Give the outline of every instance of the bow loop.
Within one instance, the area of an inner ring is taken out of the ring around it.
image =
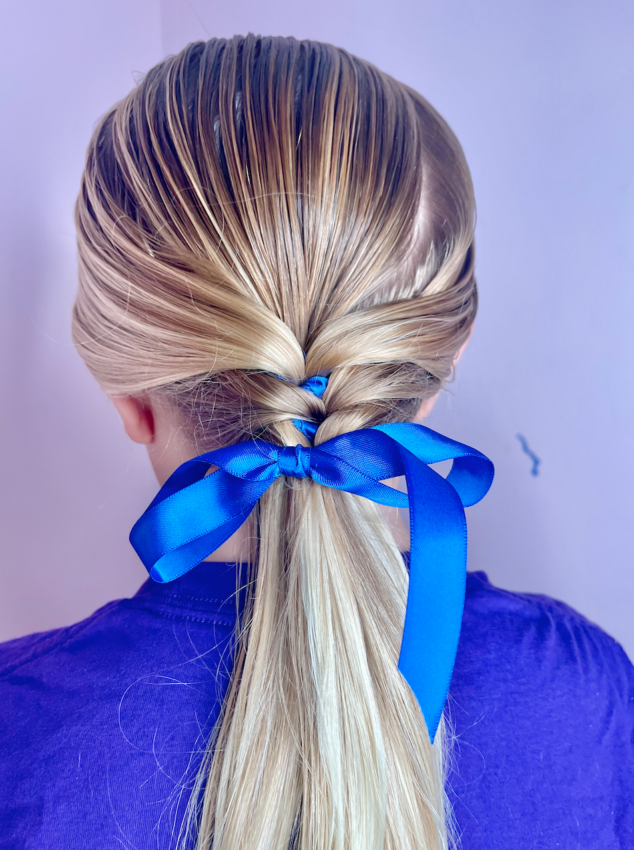
[[[184,463],[170,477],[130,533],[130,541],[153,578],[161,583],[174,580],[203,561],[237,530],[250,514],[260,497],[280,475],[301,478],[309,477],[324,486],[349,492],[382,504],[410,508],[411,536],[410,573],[406,615],[398,667],[418,700],[432,743],[446,702],[458,645],[465,593],[467,542],[464,506],[477,503],[488,491],[494,475],[492,462],[478,451],[443,436],[420,424],[392,423],[343,434],[310,449],[301,445],[280,447],[264,440],[251,440],[209,452]],[[427,464],[453,458],[452,469],[446,480]],[[407,495],[385,485],[382,481],[405,474]],[[211,465],[218,467],[211,475],[205,475]]]

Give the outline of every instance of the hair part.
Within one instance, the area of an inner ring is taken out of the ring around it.
[[[315,444],[349,431],[389,421],[406,421],[450,379],[457,352],[468,337],[477,309],[473,242],[474,202],[470,176],[460,145],[446,123],[417,92],[341,49],[318,42],[250,35],[193,44],[151,69],[137,87],[102,119],[90,143],[76,209],[79,256],[79,288],[73,312],[73,340],[93,375],[109,394],[153,394],[180,409],[197,453],[259,436],[284,446],[308,442],[291,421],[297,417],[318,423]],[[250,590],[238,621],[232,677],[192,793],[184,829],[197,835],[197,850],[439,850],[451,844],[451,817],[444,792],[448,736],[444,719],[432,746],[419,705],[397,667],[407,598],[407,569],[377,506],[352,494],[321,488],[309,480],[279,480],[263,496],[251,519],[254,534]],[[321,400],[299,387],[308,376],[330,375]]]

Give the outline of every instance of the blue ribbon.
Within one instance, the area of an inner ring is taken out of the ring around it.
[[[417,698],[433,742],[449,690],[461,627],[466,577],[467,536],[464,509],[483,498],[493,481],[493,463],[477,450],[447,438],[420,424],[395,422],[343,434],[314,447],[294,446],[282,447],[263,440],[250,440],[205,453],[181,465],[169,478],[130,532],[130,541],[153,579],[159,582],[171,582],[199,564],[235,532],[247,518],[262,495],[279,475],[312,479],[321,485],[353,493],[384,505],[410,508],[411,551],[408,598],[398,667]],[[427,465],[453,458],[452,469],[446,479]],[[380,482],[405,474],[407,495]],[[219,468],[205,477],[211,464]]]
[[[329,378],[326,376],[312,376],[304,383],[299,387],[310,392],[318,398],[322,397],[327,387]],[[293,419],[293,425],[299,430],[312,442],[318,429],[319,424],[305,420],[297,419]],[[281,380],[285,379],[277,376]]]

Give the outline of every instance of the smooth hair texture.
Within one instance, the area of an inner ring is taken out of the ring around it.
[[[193,44],[159,64],[101,120],[90,143],[76,209],[79,255],[79,289],[73,312],[73,339],[82,357],[106,393],[146,395],[173,406],[191,438],[193,454],[258,436],[282,445],[309,444],[291,422],[296,417],[318,422],[315,445],[341,433],[381,423],[410,420],[452,375],[454,360],[474,321],[477,303],[473,266],[474,201],[470,176],[460,145],[446,123],[418,93],[344,50],[318,42],[250,35]],[[432,747],[417,700],[397,668],[407,596],[408,571],[377,505],[354,495],[321,487],[310,480],[280,479],[269,488],[251,517],[252,547],[247,598],[237,626],[232,677],[190,797],[181,837],[201,850],[435,850],[452,845],[451,815],[444,790],[450,734],[444,718]],[[298,387],[308,376],[330,374],[322,399]]]

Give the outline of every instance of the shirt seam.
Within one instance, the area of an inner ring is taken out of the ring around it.
[[[140,608],[160,616],[172,619],[179,619],[192,622],[220,625],[232,629],[235,625],[235,618],[232,619],[224,617],[218,612],[208,612],[200,611],[197,615],[193,613],[187,614],[176,611],[163,610],[158,603],[147,600],[143,600],[138,597],[124,600],[126,608]]]
[[[193,595],[179,594],[173,594],[167,595],[162,599],[153,599],[149,596],[139,594],[129,599],[134,600],[139,600],[150,603],[154,602],[166,604],[173,602],[180,604],[182,601],[187,602],[215,604],[227,604],[231,597],[202,597]]]

